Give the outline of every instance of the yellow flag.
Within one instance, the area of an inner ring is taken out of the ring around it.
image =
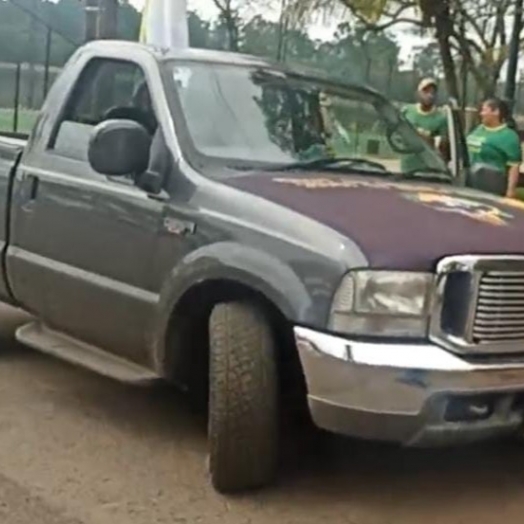
[[[142,21],[140,31],[140,42],[164,49],[183,48],[189,47],[189,40],[187,20],[187,0],[146,0],[146,4],[142,16]]]

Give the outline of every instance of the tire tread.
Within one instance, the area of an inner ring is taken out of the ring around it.
[[[233,302],[218,305],[212,313],[210,321],[210,399],[209,422],[210,471],[214,487],[221,492],[231,492],[260,487],[271,482],[276,474],[278,454],[278,383],[274,340],[270,325],[260,310],[248,303]]]

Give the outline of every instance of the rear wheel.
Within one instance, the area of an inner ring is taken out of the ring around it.
[[[213,485],[219,492],[228,493],[260,487],[272,482],[276,476],[278,457],[278,377],[274,337],[269,322],[260,309],[249,303],[234,302],[217,305],[210,318],[210,373],[209,396],[209,424],[208,429],[210,453],[209,466]]]

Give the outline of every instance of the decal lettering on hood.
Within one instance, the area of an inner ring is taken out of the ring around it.
[[[399,191],[401,196],[411,201],[442,212],[459,214],[478,221],[495,226],[506,226],[514,216],[490,203],[460,196],[456,196],[456,188],[437,187],[418,184],[406,184],[380,181],[352,180],[325,178],[275,178],[274,182],[292,185],[306,189],[328,189],[345,188],[349,189],[362,188],[368,188]],[[485,195],[488,200],[524,210],[524,203],[508,198],[502,199],[489,195]]]
[[[482,222],[496,226],[504,226],[508,225],[508,221],[514,216],[490,204],[469,199],[446,195],[435,192],[418,192],[404,194],[404,197],[412,201],[431,207],[436,210],[451,213],[457,213]]]
[[[330,228],[354,242],[366,257],[371,268],[392,270],[433,271],[436,265],[443,257],[467,253],[472,254],[509,255],[524,254],[524,203],[469,189],[434,183],[424,180],[399,181],[394,179],[360,176],[337,176],[321,173],[273,173],[268,176],[253,176],[235,177],[228,181],[229,185],[304,216]],[[300,235],[302,227],[298,219],[295,228]]]
[[[350,189],[359,188],[386,189],[394,189],[402,191],[430,191],[446,193],[452,192],[444,187],[438,189],[427,185],[415,184],[406,185],[401,183],[378,181],[355,180],[336,178],[287,178],[274,178],[273,181],[279,183],[291,185],[307,189],[327,189],[346,188]]]

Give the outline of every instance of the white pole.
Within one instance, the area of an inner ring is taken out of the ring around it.
[[[187,20],[187,0],[147,0],[142,19],[142,25],[140,37],[141,42],[161,48],[168,49],[185,48],[189,47],[189,38]]]

